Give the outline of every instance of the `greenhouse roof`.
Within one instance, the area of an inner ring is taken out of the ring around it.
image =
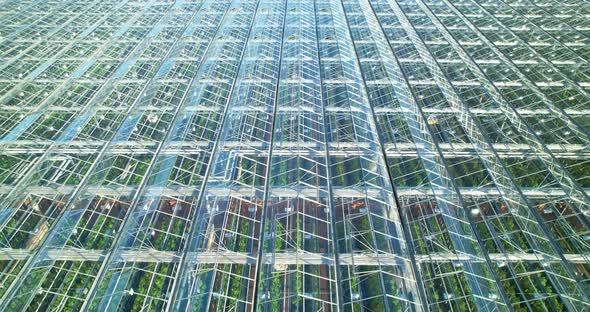
[[[590,2],[581,0],[0,0],[0,311],[457,311],[590,311]]]

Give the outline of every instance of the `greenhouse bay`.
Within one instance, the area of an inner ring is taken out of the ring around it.
[[[513,311],[590,312],[590,1],[579,0],[0,0],[0,311],[153,311],[282,312]]]

